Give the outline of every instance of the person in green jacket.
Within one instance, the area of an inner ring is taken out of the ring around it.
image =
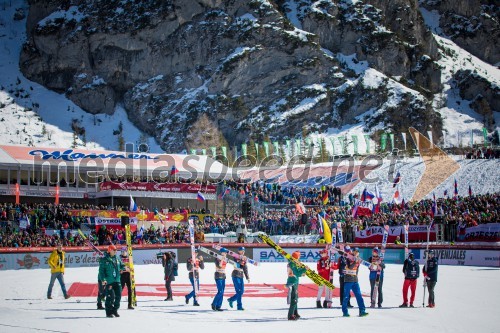
[[[105,305],[106,316],[109,318],[120,317],[117,311],[120,306],[121,294],[122,290],[120,278],[122,272],[130,270],[124,265],[119,256],[116,255],[116,246],[112,244],[108,246],[108,251],[99,262],[99,277],[105,289],[106,298]]]
[[[302,266],[300,262],[298,264],[293,261],[290,261],[287,266],[288,276],[287,282],[286,284],[289,289],[290,287],[290,305],[288,313],[288,320],[299,320],[300,316],[297,309],[298,299],[298,293],[299,277],[303,276],[306,272],[306,268]],[[295,251],[292,255],[298,262],[300,257],[300,251]]]

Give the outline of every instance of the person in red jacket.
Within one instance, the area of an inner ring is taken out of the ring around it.
[[[318,274],[328,281],[332,281],[331,276],[333,279],[333,270],[337,269],[337,265],[335,261],[331,261],[328,255],[329,254],[328,250],[324,249],[325,250],[320,251],[321,258],[317,261],[317,268]],[[318,286],[317,303],[317,308],[330,308],[332,305],[332,290],[324,285]],[[321,298],[325,291],[325,300],[323,301],[323,305],[321,305]],[[332,274],[332,276],[329,275]]]

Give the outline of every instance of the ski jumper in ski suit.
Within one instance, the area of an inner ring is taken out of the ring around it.
[[[417,283],[417,280],[419,276],[419,264],[414,258],[413,253],[409,253],[409,258],[405,260],[403,267],[403,272],[405,276],[403,287],[403,303],[401,307],[408,307],[408,289],[412,290],[411,291],[410,303],[410,307],[413,307],[414,302]]]
[[[370,269],[369,277],[371,289],[370,297],[371,301],[371,307],[375,307],[375,303],[373,301],[373,295],[376,284],[376,280],[379,269],[380,271],[378,290],[378,302],[377,300],[378,307],[381,307],[383,302],[383,292],[382,292],[384,273],[385,265],[386,264],[382,262],[377,249],[377,251],[372,251],[372,257],[368,258],[368,262],[372,264],[369,269]]]
[[[340,256],[337,263],[338,268],[339,272],[340,296],[339,302],[340,300],[340,302],[341,307],[343,302],[344,296],[344,292],[345,288],[344,277],[345,276],[344,272],[346,265],[346,257],[344,256]],[[352,307],[350,303],[350,296],[348,293],[348,307]]]
[[[238,267],[234,267],[232,274],[232,279],[236,294],[232,296],[228,299],[229,304],[232,309],[233,305],[233,302],[236,301],[238,310],[244,310],[242,303],[242,297],[244,293],[244,284],[243,277],[245,277],[248,283],[250,281],[248,271],[247,263],[246,261],[246,257],[244,257],[244,251],[245,251],[244,247],[240,247],[238,251],[241,257],[236,260]]]
[[[345,317],[349,316],[348,310],[348,306],[350,291],[352,290],[355,296],[358,305],[359,311],[359,315],[363,316],[367,315],[365,305],[361,293],[358,280],[358,272],[360,263],[360,259],[352,260],[346,257],[346,266],[344,272],[344,299],[342,303],[342,312]]]
[[[121,281],[122,291],[125,286],[127,287],[128,297],[128,309],[133,309],[132,304],[132,293],[131,282],[130,271],[123,271],[121,272],[120,283]],[[126,267],[130,269],[129,263],[129,259],[127,251],[127,249],[126,248],[121,250],[120,258]]]
[[[288,277],[286,285],[290,290],[290,305],[288,313],[288,320],[296,320],[300,318],[297,307],[298,305],[298,299],[299,297],[298,292],[299,278],[305,274],[307,268],[300,267],[294,262],[289,262],[287,266]],[[300,257],[300,252],[296,252],[292,255],[292,256],[298,260]],[[297,255],[295,253],[298,253]]]
[[[99,276],[105,288],[106,295],[105,308],[107,317],[118,316],[117,311],[120,306],[121,295],[122,289],[120,281],[121,277],[120,273],[126,269],[126,268],[119,256],[116,255],[116,248],[113,244],[108,247],[108,252],[103,255],[105,256],[99,260]]]
[[[194,278],[193,275],[193,265],[191,256],[187,259],[187,263],[186,267],[189,272],[189,279],[193,288],[193,289],[190,293],[185,296],[186,304],[188,304],[190,298],[193,298],[193,305],[195,306],[199,306],[199,305],[196,298],[195,285],[195,279],[197,284],[197,289],[199,289],[199,269],[204,269],[204,264],[203,257],[199,256],[195,263],[194,270]]]
[[[171,284],[172,281],[175,281],[175,261],[171,254],[169,253],[164,253],[162,259],[162,264],[164,268],[164,275],[165,285],[167,292],[167,297],[164,301],[171,301],[173,300],[173,296]]]
[[[215,270],[214,277],[217,288],[217,293],[214,298],[212,304],[212,309],[216,311],[222,311],[221,307],[223,302],[224,290],[225,292],[226,273],[225,271],[227,263],[225,260],[216,259],[215,264],[216,272]],[[228,252],[223,252],[224,249],[220,251],[223,256]]]
[[[317,270],[319,275],[325,279],[329,281],[330,279],[330,269],[332,270],[337,269],[336,262],[332,262],[328,256],[328,250],[323,250],[319,253],[321,253],[321,257],[317,263]],[[332,298],[332,290],[324,285],[320,285],[322,286],[318,286],[317,301],[317,307],[320,308],[321,306],[321,297],[325,291],[325,299],[323,303],[324,308],[331,306]]]
[[[437,282],[438,268],[438,262],[437,258],[435,258],[434,254],[431,249],[431,252],[427,255],[429,256],[426,264],[423,269],[423,274],[426,280],[427,287],[429,295],[428,300],[428,307],[435,308],[435,300],[434,289]]]

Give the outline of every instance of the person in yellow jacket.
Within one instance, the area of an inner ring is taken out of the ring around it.
[[[58,280],[65,298],[66,299],[72,297],[67,293],[64,281],[64,275],[65,253],[62,249],[62,245],[58,244],[56,248],[50,255],[48,260],[48,264],[51,269],[51,277],[47,293],[47,298],[52,300],[52,290],[54,283],[56,279]]]

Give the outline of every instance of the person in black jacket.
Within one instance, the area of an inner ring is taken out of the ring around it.
[[[427,287],[429,295],[428,299],[428,303],[427,307],[431,308],[435,308],[435,300],[434,289],[437,282],[438,268],[438,261],[436,257],[435,259],[434,251],[430,250],[428,253],[428,258],[426,263],[423,268],[423,273]]]
[[[167,297],[164,301],[173,301],[173,296],[171,284],[172,281],[175,281],[175,266],[176,264],[171,252],[167,252],[163,254],[162,263],[163,268],[164,266],[164,275],[165,285],[167,292]]]
[[[122,290],[126,287],[127,287],[128,297],[128,309],[132,310],[134,309],[132,305],[132,294],[130,266],[128,253],[127,251],[127,247],[122,247],[120,257],[125,266],[129,268],[129,270],[125,270],[121,272],[120,277],[121,282]]]
[[[340,304],[342,307],[342,303],[344,298],[344,282],[346,263],[346,256],[345,255],[339,257],[337,265],[338,265],[339,273],[340,294]],[[347,252],[351,250],[350,246],[348,245],[343,249]],[[350,303],[350,296],[347,307],[351,308],[353,307]]]
[[[400,307],[404,308],[408,307],[408,289],[411,289],[410,303],[409,307],[414,307],[413,304],[415,297],[417,282],[419,275],[419,264],[414,258],[414,254],[410,253],[408,257],[405,261],[403,267],[403,271],[405,278],[403,288],[403,298],[404,302]]]

